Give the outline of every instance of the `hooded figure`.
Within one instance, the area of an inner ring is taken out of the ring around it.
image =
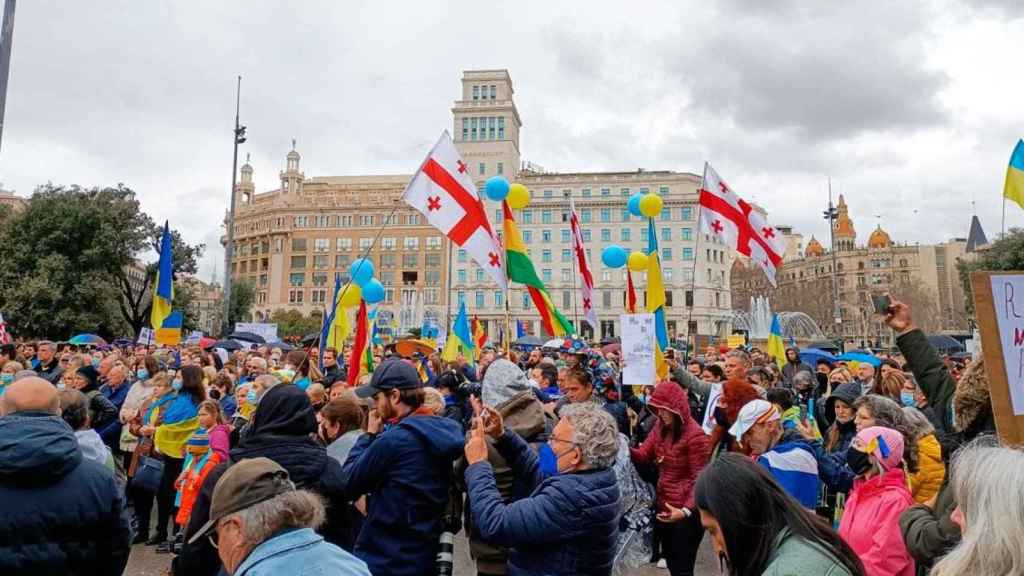
[[[319,445],[313,437],[317,424],[313,409],[306,394],[294,385],[277,385],[266,391],[253,414],[251,425],[240,439],[238,446],[230,451],[228,462],[220,464],[209,472],[195,500],[185,533],[185,542],[208,520],[213,489],[218,480],[228,467],[243,459],[265,457],[275,461],[286,470],[297,488],[309,489],[321,495],[327,501],[327,521],[318,531],[327,541],[350,550],[354,539],[353,528],[346,513],[347,508],[340,463],[327,456],[325,448]],[[173,574],[187,574],[191,576],[217,574],[221,563],[215,550],[205,537],[191,544],[186,544],[173,566]]]
[[[799,349],[795,347],[788,347],[786,351],[787,362],[782,368],[783,384],[789,388],[792,384],[793,378],[798,372],[805,371],[813,375],[814,370],[811,366],[803,362],[799,356]]]
[[[498,359],[488,366],[482,385],[482,397],[485,405],[493,407],[502,417],[505,427],[513,431],[536,450],[547,439],[544,409],[522,371],[507,359]],[[505,574],[508,551],[505,547],[484,542],[473,524],[470,505],[467,501],[465,523],[469,535],[471,556],[475,559],[478,571],[487,574]],[[493,440],[488,438],[488,461],[493,469],[498,490],[506,504],[530,495],[530,487],[517,480],[510,466],[496,449]],[[466,462],[462,459],[457,477],[464,478]]]
[[[118,408],[106,397],[99,390],[99,373],[94,367],[88,365],[77,369],[76,376],[85,380],[85,386],[79,389],[89,399],[90,424],[94,430],[102,429],[118,418]]]

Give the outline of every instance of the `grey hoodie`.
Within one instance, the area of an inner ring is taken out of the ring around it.
[[[112,471],[114,470],[114,462],[109,447],[105,445],[97,432],[91,428],[75,431],[74,434],[84,457],[107,467]]]

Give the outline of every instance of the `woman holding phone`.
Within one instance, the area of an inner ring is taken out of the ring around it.
[[[673,381],[662,381],[656,387],[647,405],[657,412],[658,418],[653,429],[639,448],[631,449],[631,456],[635,464],[652,464],[658,467],[657,506],[658,531],[669,571],[672,576],[693,575],[696,556],[704,531],[694,503],[694,488],[697,478],[709,460],[710,446],[707,436],[691,415],[686,391]]]

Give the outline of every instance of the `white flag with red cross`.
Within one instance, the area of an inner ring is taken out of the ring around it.
[[[765,273],[772,285],[776,286],[776,271],[781,265],[786,243],[781,232],[768,224],[764,217],[748,203],[738,196],[714,170],[710,165],[706,163],[703,187],[700,191],[700,223],[702,232],[710,235],[725,244],[731,246],[740,254],[750,257]]]
[[[580,279],[580,287],[584,314],[584,318],[595,332],[598,328],[596,311],[593,306],[593,294],[594,284],[585,249],[579,219],[575,210],[574,203],[570,197],[571,208],[570,213],[571,230],[573,237],[573,248],[577,271]]]
[[[503,291],[508,287],[502,259],[503,251],[488,219],[483,200],[478,194],[474,183],[448,132],[445,130],[404,191],[403,200],[424,215],[428,223],[442,232],[458,247],[465,250],[472,259],[489,274]]]

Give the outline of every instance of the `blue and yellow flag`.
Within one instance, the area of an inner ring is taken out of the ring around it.
[[[183,317],[180,310],[176,310],[164,319],[162,326],[154,331],[155,340],[157,344],[168,346],[175,346],[181,343],[182,337],[182,331]]]
[[[668,364],[665,359],[664,352],[668,346],[667,327],[665,315],[666,298],[660,264],[660,256],[657,241],[654,219],[652,217],[649,221],[648,238],[648,262],[646,295],[647,301],[647,311],[654,314],[656,338],[656,345],[655,356],[657,375],[660,381],[668,377]]]
[[[161,240],[160,255],[154,287],[151,312],[151,326],[155,331],[162,328],[166,319],[172,312],[173,290],[173,275],[172,270],[173,260],[171,235],[169,231],[169,225],[166,220]]]
[[[1019,140],[1011,156],[1007,172],[1004,190],[1004,197],[1014,201],[1022,208],[1024,208],[1024,140]]]
[[[474,347],[471,332],[469,320],[467,315],[464,300],[460,305],[459,311],[451,330],[447,337],[441,356],[444,361],[454,361],[460,348],[471,351]],[[467,359],[472,361],[472,355],[467,353]]]
[[[779,317],[776,312],[773,317],[767,343],[767,354],[776,361],[776,363],[780,368],[785,366],[787,362],[786,354]]]

